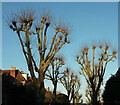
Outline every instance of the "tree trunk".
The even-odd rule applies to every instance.
[[[56,96],[57,84],[58,83],[54,83],[54,88],[53,92],[54,96]]]
[[[53,82],[54,88],[53,92],[54,96],[52,103],[53,104],[57,103],[56,102],[56,96],[57,84],[56,82]]]
[[[75,98],[73,96],[73,105],[75,105]]]
[[[92,105],[99,105],[99,102],[97,100],[97,92],[95,90],[93,93],[92,101]]]
[[[41,71],[39,74],[39,77],[35,84],[35,102],[36,100],[35,104],[37,105],[41,105],[39,104],[44,103],[45,95],[45,91],[44,82],[43,73]]]
[[[73,105],[75,105],[75,100],[74,89],[74,84],[73,87],[73,91],[72,95],[73,99]]]
[[[67,96],[70,104],[71,99],[70,98],[70,91],[68,89],[67,93],[68,95]]]

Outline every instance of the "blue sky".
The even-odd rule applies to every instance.
[[[21,68],[24,72],[28,72],[27,67],[22,51],[18,38],[16,35],[17,34],[8,28],[6,21],[6,16],[10,16],[11,12],[11,11],[15,11],[20,8],[31,7],[36,10],[38,11],[44,9],[50,10],[52,14],[56,17],[57,20],[63,20],[63,22],[68,23],[72,26],[72,30],[69,35],[69,38],[71,42],[69,45],[65,45],[60,51],[59,54],[62,54],[64,57],[64,61],[65,59],[66,66],[70,67],[76,74],[79,72],[80,68],[76,61],[76,56],[80,54],[80,49],[84,47],[86,45],[91,46],[94,42],[96,45],[99,41],[102,42],[106,41],[106,42],[110,43],[112,49],[116,48],[117,50],[118,46],[118,3],[116,2],[95,2],[78,2],[74,3],[66,2],[62,3],[61,1],[60,3],[48,2],[43,3],[43,2],[34,3],[26,2],[28,3],[16,2],[17,3],[11,2],[3,2],[2,5],[2,56],[2,69],[10,69],[11,66],[15,66],[17,68],[21,70]],[[118,62],[117,60],[113,63],[109,63],[107,69],[105,77],[105,81],[106,80],[113,74],[117,71],[118,66]],[[65,91],[59,84],[58,91],[65,92]],[[87,85],[82,85],[81,88],[81,92],[84,92],[84,87]],[[46,87],[50,85],[49,82],[46,82]],[[84,78],[80,77],[83,84],[84,80]]]

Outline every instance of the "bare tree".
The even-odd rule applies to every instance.
[[[75,95],[75,104],[78,105],[78,103],[83,103],[83,100],[80,98],[82,98],[82,94],[81,94],[77,91]]]
[[[51,61],[58,51],[62,48],[65,43],[69,43],[67,41],[68,33],[67,28],[63,28],[62,25],[59,25],[55,24],[55,30],[54,28],[55,33],[53,34],[52,41],[49,47],[46,46],[47,41],[47,37],[49,39],[47,32],[51,24],[50,17],[48,14],[41,16],[43,17],[38,17],[40,24],[38,22],[37,24],[34,31],[32,31],[33,27],[33,23],[35,22],[37,18],[35,18],[35,12],[30,9],[22,9],[19,11],[16,12],[18,13],[13,14],[13,19],[11,19],[9,26],[13,31],[15,31],[19,39],[22,49],[24,55],[28,66],[28,69],[30,73],[36,87],[37,87],[36,91],[37,89],[36,93],[38,97],[38,103],[42,103],[44,99],[45,95],[44,81],[44,77],[47,70],[49,66]],[[31,37],[35,37],[36,39],[38,56],[39,62],[37,63],[33,55],[32,46],[30,39]],[[25,38],[25,44],[23,41],[23,35]],[[38,77],[36,77],[35,72],[39,73],[38,74]]]
[[[61,57],[57,58],[59,57],[55,58],[54,57],[52,61],[51,59],[51,64],[52,70],[48,69],[48,75],[46,72],[46,77],[45,78],[52,81],[54,88],[53,92],[54,96],[56,96],[57,84],[62,77],[63,79],[63,72],[60,71],[60,69],[64,64],[64,62],[62,58]]]
[[[109,49],[110,49],[108,45],[106,43],[105,46],[100,45],[98,48],[96,46],[92,46],[92,49],[91,49],[87,47],[83,49],[80,57],[78,56],[76,61],[77,61],[79,65],[80,63],[81,68],[81,72],[78,73],[81,73],[79,74],[84,76],[87,82],[88,86],[87,93],[86,95],[89,101],[90,103],[91,101],[91,105],[97,105],[99,104],[98,100],[100,95],[100,88],[102,84],[104,75],[106,70],[107,65],[111,60],[112,62],[114,58],[116,58],[117,51],[116,53],[116,51],[110,52]],[[100,58],[99,56],[98,58],[96,53],[99,49],[101,52]],[[92,54],[90,57],[88,53]],[[90,59],[90,58],[92,58],[91,62]]]
[[[89,84],[88,87],[87,87],[85,95],[87,99],[86,102],[90,104],[91,102],[92,92],[92,90]],[[99,94],[98,95],[99,97]]]
[[[72,74],[68,68],[67,69],[64,73],[64,77],[60,79],[61,82],[67,91],[67,95],[70,103],[73,99],[73,104],[75,104],[75,99],[77,95],[80,88],[80,80],[79,80],[77,75],[74,75],[73,72]]]

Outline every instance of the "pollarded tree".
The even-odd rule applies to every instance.
[[[52,70],[48,69],[47,72],[48,70],[48,75],[46,72],[46,77],[45,78],[52,81],[52,83],[54,87],[53,93],[55,97],[56,96],[57,84],[62,77],[63,79],[63,74],[65,73],[61,72],[60,68],[64,65],[64,61],[63,61],[62,57],[54,57],[52,61],[51,59],[51,66]]]
[[[67,41],[68,33],[67,26],[66,28],[61,25],[59,25],[55,24],[52,40],[50,46],[47,46],[46,44],[48,40],[46,40],[51,38],[48,36],[47,32],[51,24],[50,17],[48,14],[42,16],[37,18],[35,16],[35,12],[31,9],[22,9],[19,11],[16,12],[18,13],[13,14],[13,19],[10,20],[11,23],[9,25],[10,29],[11,29],[16,32],[17,35],[19,39],[22,49],[24,55],[28,66],[28,69],[34,82],[36,89],[36,94],[38,98],[38,103],[42,103],[44,99],[45,95],[44,81],[44,77],[48,67],[49,67],[51,61],[58,51],[62,48],[65,43],[69,43]],[[34,47],[30,40],[31,38],[35,38],[36,45],[36,51],[33,50],[33,46]],[[38,18],[40,22],[40,25],[38,22],[37,24],[34,31],[33,27],[34,29],[33,25]],[[38,52],[37,60],[35,59],[34,52]],[[38,77],[36,77],[35,72],[38,73]]]
[[[75,102],[75,98],[76,98],[80,97],[78,96],[78,92],[80,88],[80,80],[79,80],[77,75],[74,75],[73,72],[72,74],[68,68],[67,68],[65,72],[64,73],[64,77],[60,79],[61,82],[67,91],[67,95],[70,103],[72,99],[73,101],[73,105]]]
[[[81,73],[79,74],[84,76],[87,82],[88,86],[89,87],[87,91],[89,96],[86,96],[89,98],[92,105],[96,105],[100,103],[98,101],[100,93],[100,88],[102,84],[104,75],[106,70],[107,64],[115,58],[116,58],[116,56],[117,52],[115,51],[111,52],[109,51],[109,47],[106,43],[104,48],[101,44],[98,48],[95,46],[93,46],[92,49],[87,48],[87,47],[83,49],[83,50],[80,57],[78,56],[76,61],[77,61],[79,65],[80,63],[81,68],[81,72],[78,73]],[[96,50],[100,50],[101,52],[101,53],[100,57],[97,57]],[[89,53],[92,53],[92,55],[87,54]],[[90,63],[90,58],[92,59]]]

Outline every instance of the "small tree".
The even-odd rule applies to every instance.
[[[91,87],[90,86],[89,84],[88,87],[87,87],[85,95],[87,99],[86,101],[87,103],[91,103],[92,91]]]
[[[78,105],[78,103],[83,103],[83,100],[80,98],[82,98],[82,94],[81,94],[77,91],[75,95],[75,101],[76,105]]]
[[[56,97],[57,84],[59,80],[63,77],[63,72],[60,72],[60,68],[64,65],[64,62],[62,58],[61,57],[57,58],[59,57],[55,58],[52,60],[51,59],[51,64],[52,70],[49,70],[48,68],[48,75],[46,72],[46,79],[51,80],[53,84],[54,88],[53,93]]]
[[[97,105],[98,103],[98,101],[100,93],[100,88],[102,84],[104,75],[105,73],[108,62],[112,61],[115,57],[116,59],[116,53],[118,52],[114,51],[110,54],[109,47],[106,43],[105,47],[104,48],[101,44],[98,48],[95,46],[93,46],[91,50],[88,48],[87,47],[83,49],[82,53],[80,57],[78,56],[76,61],[81,65],[81,72],[79,72],[81,76],[82,74],[85,78],[87,82],[88,86],[87,95],[90,95],[88,96],[87,96],[92,105]],[[95,53],[96,55],[95,50],[99,49],[101,50],[101,54],[99,58],[97,59],[99,60],[95,59],[98,57],[95,55]],[[90,63],[90,59],[88,53],[91,53],[92,50],[92,60]],[[94,63],[97,62],[96,64]]]
[[[30,9],[22,9],[21,11],[17,11],[17,13],[13,14],[13,19],[10,20],[9,28],[15,31],[19,39],[22,49],[24,55],[28,66],[28,69],[34,82],[36,89],[36,94],[38,101],[37,103],[43,103],[43,101],[45,97],[44,79],[45,74],[49,66],[51,61],[58,51],[62,48],[65,43],[67,43],[68,32],[68,28],[62,27],[62,25],[59,25],[55,24],[54,35],[53,35],[51,44],[47,48],[46,44],[47,42],[47,38],[49,39],[47,32],[51,24],[50,18],[49,14],[43,15],[42,17],[38,18],[40,21],[40,25],[38,22],[33,32],[32,28],[33,30],[33,26],[34,22],[38,19],[35,16],[35,12]],[[34,54],[33,47],[34,47],[30,40],[31,38],[35,38],[36,45],[37,50],[34,52],[38,52],[38,56],[37,56],[39,61],[36,60]],[[35,72],[38,73],[38,77],[36,77]],[[23,36],[25,40],[24,42],[23,40]]]
[[[68,67],[67,69],[64,73],[64,77],[60,79],[61,82],[67,91],[67,95],[70,103],[73,99],[73,105],[75,102],[75,98],[77,98],[77,95],[80,88],[80,80],[79,80],[77,75],[74,75],[74,74],[69,71],[71,70],[68,70]]]

